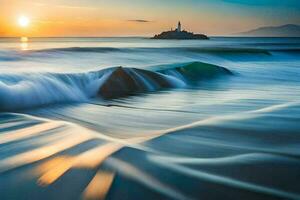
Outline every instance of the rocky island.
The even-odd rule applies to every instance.
[[[203,34],[194,34],[194,33],[183,30],[181,30],[181,24],[182,23],[178,22],[178,25],[176,29],[174,30],[167,31],[163,32],[160,34],[156,35],[150,39],[173,39],[182,40],[199,39],[204,40],[209,39],[209,37]]]

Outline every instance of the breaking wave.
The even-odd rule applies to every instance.
[[[229,75],[233,73],[225,68],[218,66],[200,62],[192,62],[194,63],[182,64],[176,67],[151,71],[141,69],[133,68],[115,67],[102,70],[84,73],[62,74],[57,73],[11,74],[0,74],[0,110],[13,110],[39,106],[56,103],[67,102],[83,102],[96,96],[107,99],[120,97],[138,93],[151,92],[163,89],[172,88],[181,88],[190,85],[194,85],[205,79],[210,79],[222,75]]]

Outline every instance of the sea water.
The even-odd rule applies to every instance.
[[[0,38],[0,199],[6,199],[130,199],[300,199],[300,174],[300,42],[300,38],[255,38],[213,37],[209,40],[153,40],[145,38],[29,38],[22,41],[18,38]]]

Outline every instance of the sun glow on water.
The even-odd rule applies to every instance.
[[[28,42],[28,38],[26,37],[21,37],[20,40],[22,42]]]
[[[24,50],[28,50],[28,38],[26,37],[21,37],[20,40],[21,44],[20,42],[20,46],[21,50],[26,51]]]

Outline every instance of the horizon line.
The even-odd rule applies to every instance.
[[[135,36],[0,36],[1,39],[8,38],[20,38],[24,37],[29,38],[145,38],[147,39],[152,37],[150,36],[146,36],[139,35]],[[231,38],[235,37],[248,38],[300,38],[300,36],[259,36],[253,35],[255,36],[247,35],[212,35],[209,37],[226,37]]]

